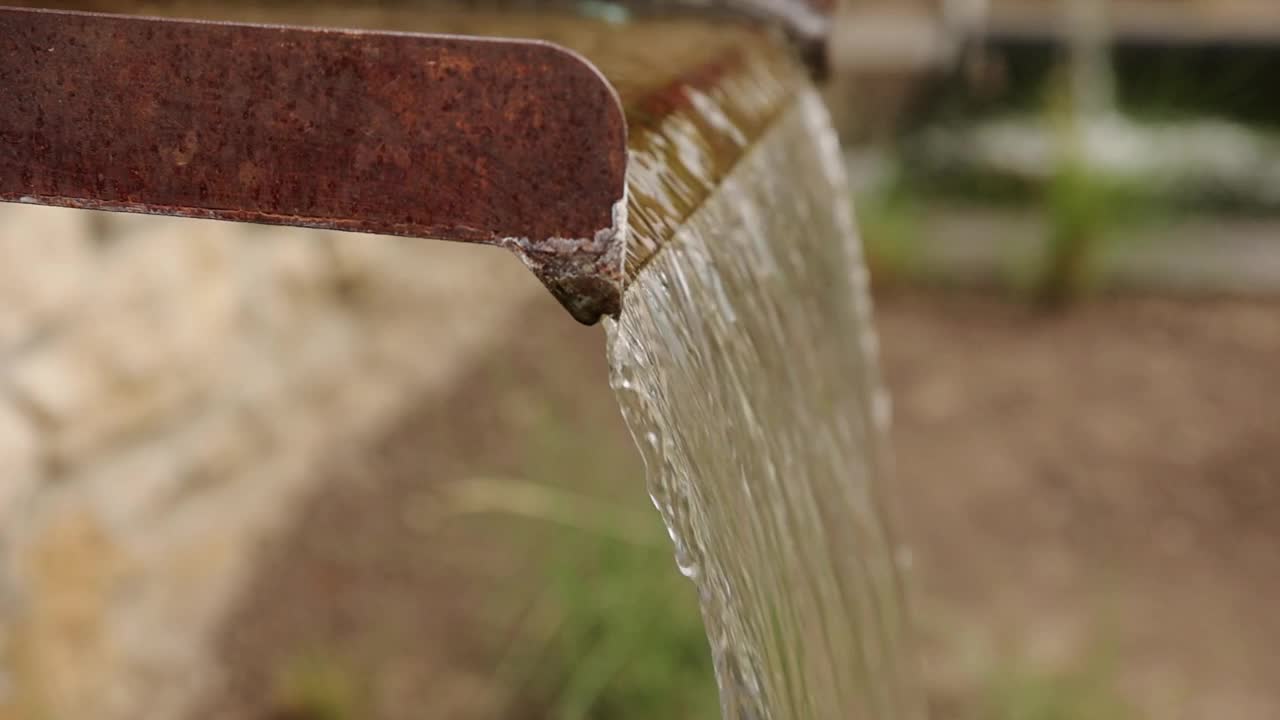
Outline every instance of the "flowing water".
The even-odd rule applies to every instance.
[[[640,267],[625,297],[623,314],[607,326],[613,382],[627,421],[645,457],[653,500],[669,527],[680,569],[697,584],[719,679],[724,717],[733,719],[904,720],[922,717],[911,666],[895,542],[885,520],[882,483],[888,468],[883,446],[890,410],[877,367],[866,275],[853,225],[837,142],[819,95],[804,82],[753,143],[734,127],[734,117],[703,97],[693,103],[703,126],[735,139],[744,151],[728,173],[713,179],[714,190]],[[665,131],[668,144],[690,155],[676,128]]]

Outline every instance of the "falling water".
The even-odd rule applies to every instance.
[[[613,383],[628,423],[645,457],[652,497],[668,525],[680,568],[698,587],[719,681],[724,717],[732,719],[902,720],[921,717],[913,687],[895,547],[882,507],[888,401],[879,379],[865,270],[853,225],[839,151],[825,108],[808,82],[777,78],[748,89],[760,97],[787,87],[787,101],[764,127],[741,128],[741,117],[707,97],[693,97],[698,127],[731,139],[742,151],[703,202],[693,203],[686,188],[654,188],[653,177],[695,178],[706,172],[696,160],[701,145],[670,126],[647,144],[678,150],[681,173],[664,166],[646,180],[645,163],[664,165],[663,152],[636,151],[631,216],[673,203],[691,207],[687,219],[664,238],[645,237],[653,222],[633,222],[633,248],[663,244],[660,250],[629,264],[636,272],[619,319],[608,326]]]

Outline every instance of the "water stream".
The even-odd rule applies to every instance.
[[[622,316],[607,326],[613,382],[627,422],[645,458],[653,500],[669,527],[680,569],[697,584],[717,672],[724,716],[729,719],[911,720],[922,716],[913,678],[895,542],[883,510],[889,402],[879,379],[865,270],[855,232],[836,139],[819,95],[806,85],[769,124],[707,198],[640,269],[626,295]],[[702,97],[694,104],[704,126],[734,136],[733,119]]]

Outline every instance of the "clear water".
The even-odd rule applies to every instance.
[[[896,548],[883,508],[888,401],[879,380],[867,285],[835,136],[820,98],[808,88],[779,115],[709,197],[642,268],[628,291],[620,319],[607,325],[613,382],[627,421],[646,459],[652,498],[669,526],[679,567],[698,587],[727,719],[908,720],[922,716],[913,682]],[[729,122],[707,106],[704,126]]]

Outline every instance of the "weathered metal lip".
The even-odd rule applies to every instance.
[[[626,194],[634,146],[670,119],[682,120],[692,94],[747,81],[759,85],[755,61],[777,49],[757,32],[686,23],[712,32],[669,42],[661,29],[633,42],[629,27],[616,40],[555,34],[589,56],[540,40],[173,19],[0,7],[0,194],[0,200],[443,239],[505,246],[518,254],[577,320],[589,324],[620,311],[628,270],[664,240],[656,224],[679,222],[680,212],[659,218]],[[634,74],[634,51],[653,41],[676,52],[663,52],[652,72]],[[808,12],[829,12],[827,0],[737,0],[761,10],[796,5]],[[721,161],[738,156],[712,132],[701,138]],[[502,29],[503,21],[461,25],[464,32]],[[767,120],[770,114],[754,108],[740,116],[749,125]],[[628,206],[646,238],[635,238],[627,226]],[[623,246],[637,241],[636,254]]]
[[[93,209],[172,215],[495,244],[515,250],[579,321],[591,322],[620,308],[622,229],[618,210],[625,197],[626,123],[613,87],[588,60],[573,51],[542,41],[151,18],[53,10],[0,7],[0,200]]]

